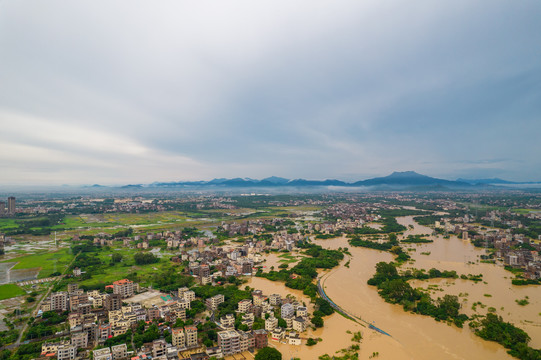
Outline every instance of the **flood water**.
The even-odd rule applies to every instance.
[[[361,349],[370,347],[379,353],[379,359],[513,359],[501,345],[485,341],[473,334],[467,325],[462,329],[439,322],[430,317],[405,312],[401,306],[386,303],[378,294],[375,287],[367,285],[367,281],[375,272],[375,265],[381,261],[393,261],[391,254],[371,249],[350,247],[345,237],[314,241],[327,248],[348,247],[352,255],[349,268],[342,265],[325,276],[323,282],[327,295],[342,308],[374,324],[391,335],[385,342],[381,338],[386,336],[364,329],[366,336],[361,345]],[[530,346],[537,348],[541,347],[540,304],[541,287],[530,286],[522,287],[510,285],[513,275],[498,265],[478,263],[478,257],[484,253],[484,249],[478,249],[469,243],[453,236],[449,240],[442,237],[433,237],[435,243],[406,246],[417,250],[409,253],[415,261],[411,264],[404,264],[401,269],[411,267],[429,269],[433,267],[442,270],[456,270],[458,274],[483,274],[484,283],[457,279],[447,280],[440,279],[411,282],[414,287],[426,287],[431,284],[439,286],[432,296],[434,299],[447,294],[462,295],[463,306],[461,311],[469,315],[475,313],[472,309],[473,303],[479,301],[487,305],[484,309],[477,307],[477,313],[485,314],[489,307],[494,307],[498,315],[527,331],[532,339]],[[399,217],[398,222],[406,226],[412,225],[414,229],[410,229],[403,235],[416,234],[432,234],[432,229],[416,224],[412,217]],[[516,305],[515,299],[520,299],[529,296],[530,304],[525,306]],[[421,252],[430,254],[421,256]],[[382,342],[376,345],[376,340]]]

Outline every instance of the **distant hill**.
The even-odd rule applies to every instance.
[[[372,187],[391,190],[396,188],[401,189],[416,187],[421,188],[436,188],[440,189],[451,188],[466,188],[474,186],[471,183],[463,181],[454,181],[435,178],[420,174],[413,171],[408,171],[404,172],[394,172],[388,176],[369,179],[350,183],[335,179],[317,180],[297,179],[291,180],[284,178],[274,176],[259,180],[247,178],[239,178],[227,179],[223,178],[206,181],[176,182],[171,182],[163,183],[157,182],[150,185],[150,187],[233,187],[238,188],[247,187],[316,187],[326,186],[349,187]]]
[[[433,185],[452,187],[470,187],[471,184],[459,181],[453,181],[435,178],[420,174],[413,171],[407,171],[403,172],[394,172],[388,176],[369,179],[353,183],[354,186],[370,186],[387,185],[403,187],[408,186],[435,186]]]
[[[517,182],[504,180],[499,178],[485,179],[464,179],[460,178],[456,181],[465,182],[471,184],[479,184],[486,185],[490,184],[495,185],[510,185],[531,184],[540,184],[541,182]]]

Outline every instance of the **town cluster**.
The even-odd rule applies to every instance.
[[[53,312],[59,313],[68,312],[69,338],[56,342],[43,342],[42,347],[42,357],[49,358],[54,356],[59,360],[70,360],[87,357],[91,348],[93,360],[115,360],[124,359],[139,360],[148,359],[161,360],[185,358],[198,359],[219,358],[268,346],[269,339],[296,345],[301,345],[301,334],[307,330],[310,318],[307,307],[290,297],[283,298],[278,294],[264,295],[261,290],[252,291],[252,299],[244,299],[238,302],[236,313],[226,314],[218,319],[214,316],[222,302],[226,301],[222,293],[203,300],[211,320],[216,325],[217,333],[216,342],[211,346],[204,346],[198,336],[198,326],[204,320],[196,320],[190,325],[175,327],[179,319],[183,324],[187,319],[186,311],[191,309],[191,303],[196,300],[196,294],[185,286],[169,294],[159,293],[142,289],[135,283],[127,279],[121,279],[108,286],[109,292],[103,293],[96,290],[86,292],[78,287],[77,283],[69,283],[67,291],[53,293],[42,303],[38,316]],[[157,324],[162,335],[167,331],[171,334],[169,342],[162,336],[136,349],[126,343],[107,346],[106,342],[110,339],[124,334],[129,330],[135,331],[143,323],[146,329],[153,324]],[[264,322],[264,327],[254,329],[254,324],[257,319]]]

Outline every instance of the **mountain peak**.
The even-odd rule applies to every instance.
[[[398,172],[396,171],[387,177],[414,177],[412,176],[419,177],[424,177],[427,175],[423,175],[418,173],[414,171],[408,171]]]

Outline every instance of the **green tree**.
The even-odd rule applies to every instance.
[[[255,360],[280,360],[282,359],[282,355],[279,351],[274,348],[268,347],[264,347],[258,351],[255,357]]]
[[[318,328],[323,327],[324,323],[323,319],[321,317],[315,316],[311,319],[311,321],[317,329]]]

